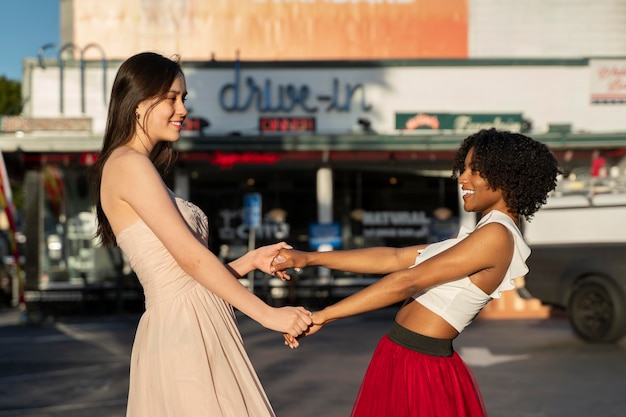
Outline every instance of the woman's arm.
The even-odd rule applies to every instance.
[[[140,217],[163,244],[183,270],[212,292],[267,328],[296,336],[303,332],[311,322],[308,311],[302,308],[287,308],[277,309],[267,305],[242,285],[211,251],[195,238],[173,202],[160,176],[148,158],[136,152],[129,152],[110,159],[105,166],[101,191],[103,207],[110,221],[114,231],[124,229],[120,222],[131,223]]]
[[[244,276],[250,272],[256,270],[260,270],[268,274],[275,274],[269,269],[273,260],[279,253],[280,249],[291,249],[291,246],[284,242],[280,242],[275,244],[260,247],[246,253],[240,257],[228,263],[227,267],[231,270],[235,276],[239,278]],[[283,279],[290,279],[289,275],[283,274],[279,276]]]
[[[386,307],[404,300],[418,292],[436,285],[465,277],[468,277],[486,293],[492,292],[498,287],[508,268],[512,257],[514,246],[513,238],[505,226],[497,223],[491,223],[480,228],[454,246],[412,268],[391,273],[375,283],[313,315],[314,325],[323,325],[338,319]]]
[[[281,250],[278,257],[272,264],[272,269],[276,271],[283,271],[289,268],[302,268],[308,266],[321,266],[331,269],[354,273],[377,274],[385,274],[404,269],[414,265],[419,250],[423,249],[428,245],[418,245],[402,248],[378,247],[349,250],[338,250],[326,252],[307,252],[292,250]]]

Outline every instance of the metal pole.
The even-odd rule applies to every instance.
[[[251,251],[255,249],[255,232],[256,228],[251,226],[249,229],[248,238],[248,251]],[[254,279],[255,271],[253,270],[248,273],[248,279],[249,289],[253,294],[254,292]]]

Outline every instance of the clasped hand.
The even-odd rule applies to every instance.
[[[287,333],[283,333],[284,341],[285,345],[292,349],[299,347],[299,339],[303,338],[303,337],[312,335],[318,332],[324,325],[324,320],[322,316],[322,312],[312,312],[311,315],[312,324],[302,333],[299,336],[295,337]]]
[[[275,276],[277,276],[283,280],[288,280],[292,277],[287,272],[288,269],[293,269],[297,272],[300,272],[303,267],[307,266],[306,252],[299,251],[289,248],[281,248],[278,253],[273,258],[270,265],[270,273]]]
[[[301,271],[301,268],[307,266],[306,252],[297,251],[290,248],[282,248],[276,256],[272,260],[270,268],[270,272],[274,275],[279,277],[285,281],[291,278],[287,271],[289,269],[293,269],[297,272]],[[293,349],[299,347],[299,341],[302,337],[309,336],[319,331],[324,326],[324,320],[322,316],[322,312],[315,312],[311,314],[312,324],[303,333],[296,337],[289,334],[283,333],[285,345]]]

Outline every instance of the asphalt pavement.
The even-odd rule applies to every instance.
[[[614,344],[588,344],[576,339],[564,318],[526,320],[477,320],[455,342],[455,347],[473,371],[480,385],[490,417],[616,417],[626,416],[626,388],[623,382],[626,371],[626,339]],[[73,317],[44,322],[39,326],[20,325],[19,314],[13,310],[0,310],[0,417],[103,417],[124,416],[128,383],[128,365],[132,341],[139,316]],[[347,417],[372,353],[379,339],[390,327],[396,308],[390,308],[332,323],[315,336],[303,340],[300,349],[291,350],[283,346],[281,337],[240,314],[239,321],[246,347],[278,417]]]

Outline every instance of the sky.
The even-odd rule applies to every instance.
[[[4,17],[0,29],[0,76],[4,76],[9,79],[22,82],[22,60],[26,57],[37,57],[38,51],[44,44],[53,43],[58,47],[60,40],[60,19],[59,14],[60,0],[0,0],[0,8]],[[45,56],[49,57],[54,56],[52,51],[48,50]]]

